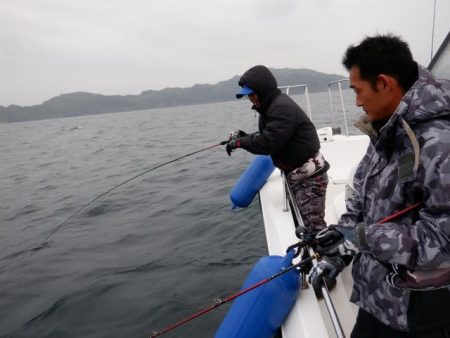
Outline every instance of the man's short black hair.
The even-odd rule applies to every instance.
[[[372,37],[366,37],[358,46],[350,46],[344,55],[342,63],[349,71],[352,66],[359,66],[361,80],[369,81],[375,89],[377,75],[384,74],[394,77],[405,92],[412,86],[417,79],[418,73],[417,65],[413,59],[411,52],[407,43],[398,37],[391,35],[379,35]]]

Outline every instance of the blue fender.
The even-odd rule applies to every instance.
[[[216,333],[215,338],[247,338],[251,337],[266,338],[272,338],[275,333],[281,326],[294,304],[299,293],[301,281],[297,270],[294,269],[244,294],[235,300],[233,304]],[[275,274],[292,265],[292,260],[295,252],[292,250],[285,256],[267,256],[260,259],[249,274],[241,290],[245,289]]]
[[[249,206],[252,201],[261,188],[275,169],[275,167],[270,156],[264,155],[257,155],[255,158],[234,186],[230,194],[230,198],[232,202],[233,208],[240,207],[244,208]]]

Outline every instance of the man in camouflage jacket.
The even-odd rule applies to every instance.
[[[370,136],[371,142],[354,176],[354,195],[347,200],[347,212],[342,215],[338,225],[332,225],[318,236],[317,250],[324,257],[310,273],[310,280],[316,288],[321,285],[323,276],[335,276],[344,268],[343,257],[353,256],[353,273],[354,285],[351,299],[360,309],[351,337],[450,337],[450,109],[450,81],[436,79],[425,69],[414,62],[407,44],[397,37],[388,35],[365,38],[360,45],[348,48],[343,63],[350,72],[350,86],[355,90],[357,105],[364,109],[365,114],[355,125]],[[417,203],[421,203],[419,207],[389,221],[380,223],[386,217]]]

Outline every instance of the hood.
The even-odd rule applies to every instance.
[[[251,68],[245,72],[242,76],[239,81],[240,86],[246,85],[250,87],[258,96],[260,101],[262,110],[266,109],[274,97],[282,92],[277,88],[278,84],[275,78],[268,68],[262,65],[258,65]]]
[[[446,118],[450,117],[450,81],[446,80],[438,80],[425,68],[419,65],[419,74],[418,79],[405,95],[395,113],[399,115],[410,124],[413,125],[419,122],[425,121],[436,118]]]

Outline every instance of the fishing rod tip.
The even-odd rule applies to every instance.
[[[49,246],[48,241],[47,243],[46,241],[42,243],[38,246],[31,249],[33,251],[37,251]]]

